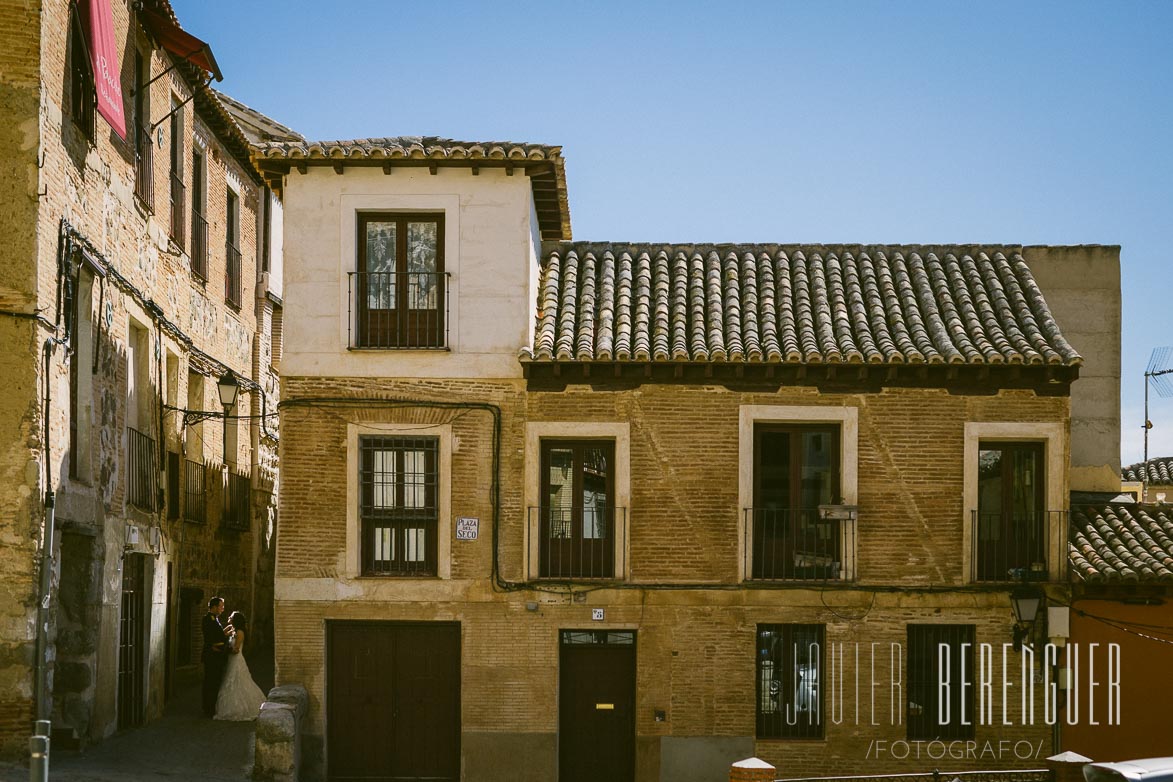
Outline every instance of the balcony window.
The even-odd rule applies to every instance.
[[[184,247],[186,218],[185,207],[186,195],[183,177],[183,143],[184,135],[182,106],[178,99],[173,98],[169,124],[170,136],[170,150],[169,173],[171,217],[170,224],[170,237],[180,248]]]
[[[751,558],[749,572],[754,579],[781,580],[838,580],[846,576],[845,557],[853,554],[851,522],[824,518],[819,507],[840,502],[840,428],[832,424],[757,424],[754,429],[753,507],[746,510],[747,556]]]
[[[192,158],[192,166],[191,219],[192,223],[190,256],[192,275],[201,281],[207,281],[208,246],[207,241],[208,226],[205,214],[205,157],[202,151],[194,150]]]
[[[242,303],[242,275],[241,262],[242,256],[239,247],[239,199],[235,192],[229,188],[226,199],[226,244],[225,249],[226,265],[225,288],[225,300],[232,307],[239,310]]]
[[[135,174],[135,194],[147,209],[153,209],[153,149],[147,89],[149,61],[140,51],[136,51],[134,69],[134,93],[135,123],[133,139],[136,165]]]
[[[978,453],[978,504],[974,520],[976,581],[1004,581],[1045,580],[1047,573],[1048,514],[1045,509],[1044,446],[1038,442],[981,442]]]
[[[95,119],[96,97],[93,68],[87,44],[88,16],[88,3],[71,4],[69,52],[70,70],[70,105],[72,118],[77,127],[88,140],[93,141],[95,134]]]
[[[444,271],[444,222],[442,214],[361,213],[358,217],[358,244],[357,271],[350,274],[350,346],[364,348],[442,348],[447,346],[447,276]]]
[[[625,509],[615,508],[615,443],[611,440],[576,440],[558,441],[544,440],[541,445],[541,505],[530,510],[531,522],[536,529],[540,543],[539,576],[553,578],[613,578],[615,573],[615,541],[617,522],[625,520]]]

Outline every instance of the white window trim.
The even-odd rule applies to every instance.
[[[347,427],[347,520],[344,576],[349,579],[362,578],[361,561],[361,526],[360,513],[361,489],[359,455],[359,437],[366,435],[393,437],[438,437],[439,449],[437,464],[437,576],[422,576],[421,579],[451,579],[451,470],[453,437],[451,424],[349,423]],[[382,580],[411,580],[411,576],[373,577]]]
[[[753,506],[754,429],[757,424],[780,423],[838,423],[840,427],[840,493],[844,504],[858,505],[858,408],[850,406],[806,405],[741,405],[739,409],[739,499],[737,511],[738,517],[738,581],[748,580],[746,542],[753,535],[752,522],[744,511]],[[845,562],[844,580],[853,581],[856,576],[853,563]],[[842,533],[845,537],[853,532],[844,523]]]
[[[1046,472],[1046,511],[1067,510],[1067,432],[1065,424],[1057,422],[966,422],[964,433],[964,482],[963,551],[964,581],[973,581],[972,518],[978,506],[978,457],[981,441],[1011,441],[1040,442],[1044,444]],[[1066,533],[1065,513],[1053,520],[1048,512],[1049,520],[1047,562],[1049,580],[1054,581],[1062,577],[1067,566],[1066,558],[1055,555],[1062,550],[1062,540]]]
[[[343,353],[349,349],[349,321],[354,309],[351,305],[348,273],[357,271],[357,238],[358,214],[362,212],[444,213],[444,271],[448,274],[449,286],[446,296],[446,323],[449,351],[454,353],[459,351],[459,287],[460,255],[460,202],[459,195],[343,194],[340,198],[339,312],[339,345]],[[398,353],[413,351],[397,349]]]
[[[526,424],[525,457],[525,502],[523,508],[523,549],[526,553],[525,564],[525,581],[536,579],[540,571],[540,537],[532,532],[528,509],[540,506],[541,478],[541,440],[546,439],[573,440],[615,440],[615,508],[627,508],[626,521],[621,534],[615,536],[614,560],[616,564],[615,579],[624,580],[630,578],[630,562],[625,553],[630,550],[629,543],[633,517],[630,501],[630,424],[625,422],[541,422]]]

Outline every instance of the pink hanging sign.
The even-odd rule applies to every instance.
[[[120,68],[115,39],[110,0],[89,0],[91,35],[91,51],[97,100],[97,109],[121,138],[126,139],[126,123],[122,90],[119,73]]]

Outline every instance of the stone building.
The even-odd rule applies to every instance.
[[[1156,457],[1144,462],[1134,463],[1123,468],[1121,472],[1121,491],[1132,493],[1140,502],[1151,503],[1163,503],[1173,500],[1173,457]]]
[[[405,137],[331,142],[270,142],[255,151],[257,166],[280,181],[285,212],[287,343],[282,362],[281,519],[276,578],[277,679],[309,688],[311,745],[331,779],[372,776],[478,780],[701,780],[723,778],[731,760],[753,755],[770,760],[785,777],[925,769],[924,745],[936,737],[962,749],[950,768],[1022,767],[998,747],[1030,741],[1031,753],[1051,754],[1053,727],[1023,712],[1019,691],[1044,702],[1041,662],[1022,681],[1011,597],[1025,580],[1062,601],[1068,576],[1068,490],[1119,490],[1119,249],[1114,247],[607,244],[571,241],[564,159],[559,147]],[[1018,688],[993,719],[975,713],[975,643],[991,645]],[[931,684],[945,673],[961,684],[940,702]],[[966,755],[967,741],[993,751]]]
[[[46,0],[38,3],[0,2],[0,152],[3,228],[0,232],[0,371],[6,379],[0,419],[0,751],[23,753],[35,714],[52,717],[55,747],[98,739],[158,715],[179,674],[199,664],[198,622],[207,599],[214,593],[253,616],[256,640],[271,643],[271,550],[275,528],[277,362],[280,356],[280,241],[280,206],[250,162],[249,139],[222,100],[206,85],[220,73],[208,45],[183,32],[167,0]],[[52,554],[46,616],[38,618],[42,553]],[[240,390],[226,417],[217,384],[230,376]]]

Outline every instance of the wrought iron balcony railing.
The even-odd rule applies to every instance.
[[[448,345],[448,326],[449,274],[413,272],[349,272],[348,277],[348,345],[352,348],[406,349],[446,349]]]
[[[971,580],[977,582],[1050,581],[1051,563],[1063,563],[1062,572],[1066,573],[1067,511],[1051,511],[1003,513],[971,512]],[[1053,538],[1060,540],[1062,550],[1054,550]]]
[[[855,519],[825,518],[819,508],[801,509],[745,508],[743,529],[746,578],[754,580],[795,581],[854,581],[856,569],[856,523]]]
[[[184,469],[183,514],[183,520],[194,523],[206,523],[207,469],[203,462],[185,460]]]
[[[153,147],[149,129],[137,124],[135,130],[135,194],[148,209],[153,209]]]
[[[230,241],[226,241],[225,253],[226,257],[225,295],[226,302],[238,310],[241,306],[242,301],[241,258],[241,251]]]
[[[170,232],[171,239],[182,248],[185,241],[185,219],[186,189],[181,176],[179,172],[172,170],[170,174],[170,205],[171,209]]]
[[[620,579],[626,571],[627,549],[626,545],[627,509],[596,502],[578,505],[555,507],[532,507],[528,508],[530,537],[536,544],[539,577],[558,579]]]
[[[155,510],[157,499],[157,476],[155,442],[151,437],[128,426],[128,438],[126,482],[127,502],[145,510]]]
[[[192,226],[191,249],[190,255],[192,274],[202,281],[207,281],[208,249],[207,240],[208,222],[198,211],[192,211]]]

